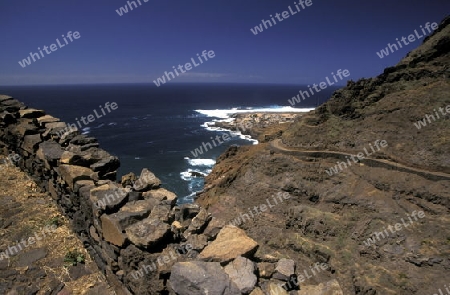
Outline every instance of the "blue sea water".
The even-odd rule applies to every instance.
[[[288,100],[298,94],[298,90],[307,90],[306,86],[291,85],[231,84],[172,84],[159,87],[149,84],[125,84],[121,85],[76,85],[54,86],[0,86],[0,94],[9,94],[31,107],[44,110],[48,113],[68,123],[76,123],[82,116],[86,117],[96,110],[102,117],[83,127],[83,132],[98,139],[102,148],[119,157],[121,162],[119,177],[131,171],[138,175],[143,168],[148,168],[160,178],[165,188],[176,193],[181,203],[192,202],[196,193],[202,189],[204,183],[202,177],[191,177],[190,172],[195,171],[205,175],[211,171],[217,157],[231,145],[249,145],[255,142],[241,136],[235,136],[230,140],[196,157],[190,152],[207,142],[211,142],[211,138],[229,131],[208,129],[206,122],[225,118],[235,111],[254,111],[260,109],[280,110],[289,105]],[[337,87],[331,87],[294,106],[302,109],[315,107],[328,99]],[[118,109],[102,115],[100,106],[104,108],[106,102],[117,102]]]

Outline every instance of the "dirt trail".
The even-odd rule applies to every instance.
[[[435,172],[411,167],[398,163],[382,159],[366,158],[360,161],[360,162],[368,166],[373,167],[381,167],[389,169],[403,172],[412,173],[423,177],[427,179],[435,181],[444,180],[450,180],[450,175],[445,173],[439,172]],[[320,150],[310,151],[291,148],[286,147],[282,144],[280,139],[277,139],[271,142],[271,146],[275,149],[281,152],[288,153],[295,156],[300,156],[321,157],[323,158],[332,157],[347,161],[346,156],[352,156],[352,154],[341,152]]]

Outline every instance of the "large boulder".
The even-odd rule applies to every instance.
[[[41,134],[36,134],[32,135],[26,135],[23,142],[22,147],[24,150],[31,154],[33,154],[36,149],[37,149],[37,145],[41,142],[42,142],[40,135]]]
[[[228,295],[240,295],[241,293],[237,287],[229,278],[222,268],[219,263],[209,262],[193,261],[191,262],[181,262],[177,263],[173,266],[169,282],[172,289],[179,295],[211,295],[215,294]]]
[[[157,189],[161,185],[161,181],[151,172],[148,169],[144,168],[141,173],[139,178],[134,184],[134,188],[136,191],[143,192],[152,189]]]
[[[59,173],[63,179],[64,179],[68,186],[72,189],[76,181],[81,180],[87,180],[95,178],[95,176],[94,172],[90,169],[85,167],[70,165],[62,165],[58,167]]]
[[[63,164],[78,165],[78,166],[89,167],[91,163],[90,163],[88,159],[84,158],[83,155],[77,154],[73,152],[69,151],[64,151],[61,156],[60,162]]]
[[[123,229],[120,225],[120,220],[119,220],[113,216],[105,214],[100,217],[101,222],[103,237],[106,241],[112,244],[120,247],[123,246],[126,240],[126,236],[123,233]]]
[[[31,135],[38,134],[39,132],[39,128],[33,123],[33,119],[30,119],[22,118],[20,119],[19,119],[17,124],[12,126],[12,133],[19,134],[22,138],[26,135]]]
[[[157,201],[149,200],[141,200],[139,201],[129,202],[120,209],[119,212],[109,215],[105,214],[101,216],[103,237],[107,241],[115,245],[119,246],[123,246],[126,240],[126,237],[124,233],[125,228],[137,222],[142,220],[148,216],[155,205]]]
[[[120,162],[118,158],[110,154],[104,150],[96,147],[90,147],[91,145],[99,145],[92,139],[84,136],[74,135],[72,140],[77,143],[86,145],[82,146],[76,145],[72,143],[68,146],[66,151],[62,154],[61,161],[63,163],[77,165],[88,167],[98,174],[102,179],[106,175],[110,173],[114,173],[114,177],[109,179],[114,180],[115,175],[115,171],[120,167]],[[84,151],[84,147],[89,147],[85,150]]]
[[[211,214],[210,214],[203,208],[201,208],[199,212],[192,220],[185,234],[186,235],[199,233],[201,232],[206,228],[207,224],[211,218]]]
[[[152,190],[143,193],[143,197],[146,198],[153,198],[161,202],[161,203],[168,204],[172,206],[176,204],[177,200],[177,198],[176,194],[167,190],[163,188],[158,188],[160,189]],[[123,182],[123,176],[122,178],[122,184]]]
[[[151,220],[152,219],[156,219],[166,223],[171,223],[171,210],[170,205],[166,205],[158,204],[153,209],[150,215]]]
[[[224,269],[231,279],[242,293],[247,294],[251,292],[254,288],[257,282],[257,278],[255,274],[255,264],[250,260],[240,256],[233,261],[227,265]]]
[[[134,183],[137,179],[136,175],[132,172],[131,172],[127,174],[122,176],[121,181],[122,186],[125,187],[129,186],[133,186]]]
[[[104,184],[91,190],[90,195],[90,200],[96,207],[102,211],[113,211],[119,208],[128,201],[128,196],[129,190],[123,188],[112,182]]]
[[[38,150],[36,154],[38,158],[42,160],[45,164],[47,169],[50,169],[50,167],[56,167],[57,165],[58,160],[60,160],[63,153],[61,146],[57,143],[53,141],[43,141],[39,146]]]
[[[14,113],[20,110],[25,108],[25,105],[21,102],[15,99],[7,99],[3,101],[2,102],[1,109],[2,111],[6,111],[12,113]]]
[[[255,252],[259,244],[257,242],[247,236],[244,230],[232,225],[227,225],[218,234],[216,239],[210,244],[199,254],[198,258],[203,260],[210,261],[216,261],[224,263],[232,260],[240,256],[247,256]]]
[[[168,224],[156,219],[147,218],[130,226],[126,230],[126,234],[130,241],[137,246],[147,248],[158,244],[165,239],[165,238],[170,231],[170,227]]]

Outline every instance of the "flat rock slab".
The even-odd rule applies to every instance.
[[[143,220],[132,225],[126,229],[126,234],[130,241],[134,244],[141,247],[149,247],[153,245],[158,244],[167,234],[170,230],[170,226],[166,223],[163,222],[158,219],[152,219],[148,218]]]
[[[19,258],[17,262],[17,267],[22,267],[31,266],[33,263],[46,257],[48,252],[47,249],[43,248],[39,248],[37,249],[33,249],[29,251],[25,252],[19,254]]]
[[[211,295],[215,294],[228,295],[240,295],[241,293],[234,283],[231,282],[228,276],[221,267],[219,263],[212,262],[191,261],[193,262],[180,262],[173,265],[169,283],[173,290],[179,295]]]
[[[2,95],[4,94],[0,95],[0,102],[1,102],[12,99],[12,97],[8,95]]]
[[[46,122],[47,123],[59,122],[61,120],[50,115],[45,115],[38,118],[37,119],[37,120],[40,125],[41,126],[45,126]]]
[[[76,181],[81,180],[90,180],[93,176],[94,172],[90,169],[85,167],[72,165],[63,165],[59,166],[59,171],[61,176],[66,182],[69,187],[73,189],[73,186]]]
[[[208,261],[216,261],[224,263],[232,260],[240,256],[244,256],[248,255],[256,250],[258,246],[257,242],[247,236],[244,230],[238,228],[232,225],[227,225],[220,231],[215,240],[202,251],[198,257],[200,259]]]
[[[99,209],[104,210],[115,210],[120,207],[127,202],[129,190],[120,187],[116,184],[112,183],[107,183],[95,188],[90,191],[90,199],[92,203],[96,205]]]
[[[21,118],[37,118],[41,117],[45,115],[45,113],[43,110],[31,109],[27,109],[23,110],[19,110],[19,114]]]
[[[91,270],[87,268],[85,264],[78,263],[78,264],[74,266],[70,266],[68,270],[69,272],[69,274],[72,280],[76,280],[84,276],[92,274],[92,272]]]

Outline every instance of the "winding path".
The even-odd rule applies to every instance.
[[[387,169],[410,173],[418,175],[427,179],[435,181],[446,180],[450,180],[450,174],[439,172],[434,172],[430,171],[406,166],[402,164],[382,159],[365,158],[359,162],[361,162],[368,166],[373,167],[379,167]],[[347,160],[346,156],[352,156],[352,154],[342,152],[332,151],[319,150],[315,151],[311,151],[303,150],[292,148],[287,147],[282,144],[280,139],[277,139],[271,142],[272,148],[283,153],[288,154],[295,156],[330,158],[328,157],[337,158],[346,162]]]

